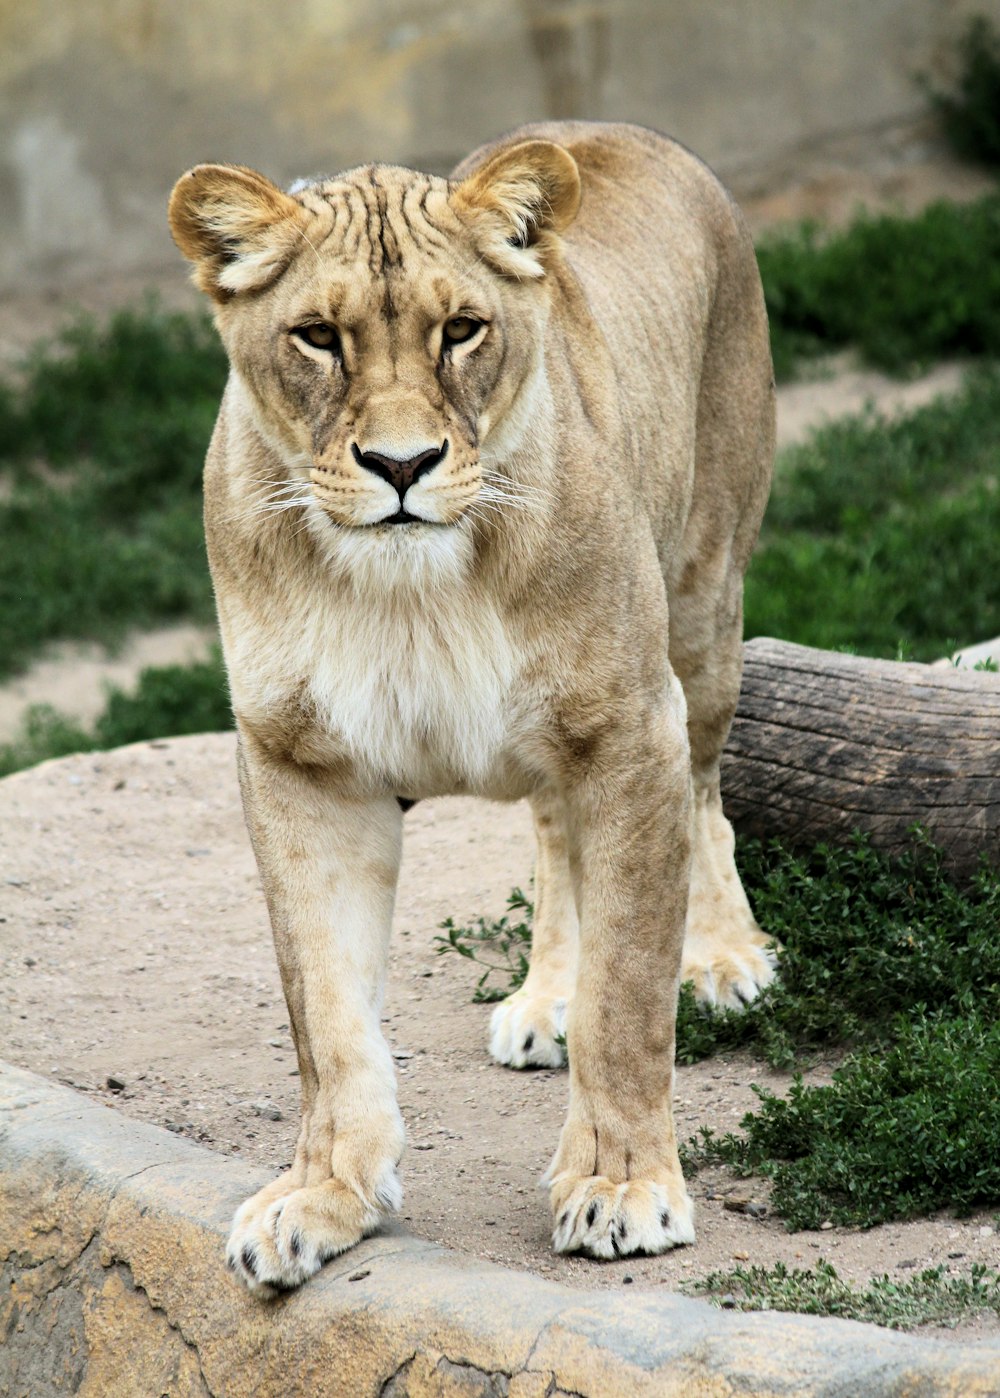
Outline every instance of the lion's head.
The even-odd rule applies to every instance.
[[[257,424],[284,463],[286,491],[311,489],[310,507],[340,529],[382,540],[452,526],[492,496],[479,451],[500,428],[538,363],[548,303],[544,279],[558,248],[558,235],[574,218],[581,194],[578,170],[569,152],[545,141],[526,141],[503,150],[458,184],[389,166],[367,166],[329,180],[298,183],[287,194],[251,169],[200,164],[181,178],[170,200],[170,221],[175,241],[196,266],[195,280],[216,302],[216,319],[234,370],[253,403]]]

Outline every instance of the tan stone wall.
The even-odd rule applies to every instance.
[[[945,70],[969,14],[985,10],[1000,21],[1000,0],[0,0],[0,292],[81,279],[108,271],[160,267],[172,257],[162,211],[173,178],[197,159],[224,159],[253,164],[281,181],[378,157],[443,170],[482,139],[525,120],[554,115],[636,119],[676,134],[738,184],[817,143],[868,130],[875,146],[887,130],[918,118],[925,104],[914,75]]]

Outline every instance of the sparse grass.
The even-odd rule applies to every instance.
[[[445,935],[434,937],[437,954],[454,952],[483,968],[473,993],[473,1001],[477,1003],[491,1003],[504,998],[523,983],[527,974],[534,906],[520,888],[514,888],[507,899],[508,913],[495,920],[478,917],[472,925],[460,926],[450,917],[439,925]],[[516,913],[521,915],[518,921],[511,920]]]
[[[790,1269],[780,1261],[772,1268],[739,1266],[727,1271],[716,1271],[683,1287],[688,1293],[704,1295],[723,1308],[750,1311],[773,1310],[864,1321],[893,1329],[911,1329],[926,1325],[950,1327],[986,1313],[1000,1313],[1000,1275],[977,1264],[964,1273],[951,1276],[944,1266],[924,1270],[910,1279],[897,1281],[884,1274],[859,1287],[842,1279],[830,1263],[820,1258],[813,1269]]]

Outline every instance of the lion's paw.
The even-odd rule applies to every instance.
[[[670,1198],[666,1186],[652,1181],[636,1180],[618,1183],[601,1176],[556,1179],[552,1186],[552,1202],[556,1220],[553,1235],[553,1247],[560,1253],[582,1252],[594,1258],[607,1259],[634,1254],[659,1254],[678,1246],[694,1243],[693,1206],[683,1187]]]
[[[680,980],[693,982],[695,998],[710,1006],[739,1010],[748,1006],[775,978],[777,962],[777,949],[773,941],[756,929],[738,941],[724,942],[697,939],[692,946],[685,945]]]
[[[536,995],[519,990],[500,1003],[493,1011],[490,1028],[490,1054],[501,1064],[515,1068],[538,1067],[559,1068],[566,1063],[565,1034],[567,999]]]
[[[287,1187],[287,1192],[277,1194],[281,1181],[260,1191],[237,1210],[227,1248],[227,1266],[255,1294],[266,1297],[295,1288],[313,1276],[325,1262],[355,1245],[377,1227],[385,1211],[398,1209],[403,1195],[394,1168],[377,1191],[377,1202],[363,1199],[357,1191],[334,1179],[310,1188]]]

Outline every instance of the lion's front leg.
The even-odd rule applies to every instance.
[[[671,1108],[676,1010],[689,877],[690,773],[682,703],[673,690],[640,727],[616,727],[613,738],[604,737],[572,783],[568,798],[571,833],[578,853],[581,917],[577,990],[567,1018],[571,1102],[557,1152],[547,1175],[555,1221],[553,1242],[557,1252],[581,1251],[602,1259],[632,1253],[659,1253],[694,1239],[692,1209],[679,1164]]]
[[[317,776],[267,758],[245,738],[241,743],[241,783],[248,823],[267,899],[301,1077],[302,1123],[292,1168],[241,1206],[234,1220],[227,1253],[230,1267],[251,1289],[265,1294],[301,1284],[328,1259],[357,1243],[402,1201],[397,1169],[404,1138],[391,1056],[379,1026],[390,927],[401,848],[401,812],[394,797],[357,802],[340,797]]]

